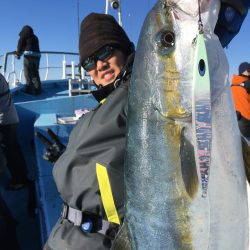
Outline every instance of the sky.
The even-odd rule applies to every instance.
[[[106,0],[1,0],[1,6],[0,25],[1,29],[0,50],[0,55],[3,55],[4,53],[16,50],[17,42],[19,37],[18,35],[21,29],[24,25],[29,25],[33,27],[35,34],[39,37],[40,43],[40,49],[43,51],[61,51],[78,52],[78,25],[85,16],[92,12],[99,12],[104,13]],[[121,0],[121,6],[123,27],[132,41],[136,44],[139,36],[140,30],[146,15],[151,8],[156,2],[156,0]],[[229,76],[238,71],[238,65],[243,61],[250,61],[249,45],[249,39],[250,13],[246,18],[239,33],[231,42],[225,50],[230,66]],[[109,7],[109,13],[117,17],[116,13]]]

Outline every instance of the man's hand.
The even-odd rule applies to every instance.
[[[13,52],[15,56],[18,60],[21,58],[21,55],[16,52],[18,51],[13,51]]]
[[[43,159],[50,161],[51,163],[55,163],[60,156],[62,155],[66,148],[66,146],[62,144],[58,138],[51,129],[48,128],[47,131],[48,134],[53,141],[51,141],[44,136],[44,135],[39,132],[36,132],[36,134],[37,138],[43,142],[46,146],[46,150],[44,154],[43,155]]]
[[[250,80],[248,80],[244,82],[244,86],[243,86],[246,90],[249,95],[250,93]]]

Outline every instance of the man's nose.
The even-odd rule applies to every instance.
[[[106,69],[107,65],[107,62],[99,60],[97,60],[96,65],[97,70],[100,71],[104,69]]]

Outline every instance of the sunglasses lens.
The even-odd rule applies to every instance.
[[[91,58],[86,59],[82,64],[82,67],[87,71],[93,70],[96,66],[96,61],[93,59]]]
[[[99,53],[95,56],[100,60],[103,61],[111,57],[113,51],[112,47],[108,46],[107,46],[103,48],[98,52]]]
[[[82,67],[87,71],[93,70],[96,66],[97,59],[98,60],[104,61],[108,59],[112,56],[113,52],[113,48],[109,46],[106,46],[101,49],[94,55],[88,58],[82,63]]]

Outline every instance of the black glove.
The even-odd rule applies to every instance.
[[[250,80],[248,80],[244,82],[244,86],[243,86],[246,90],[249,95],[250,93]]]
[[[44,159],[51,162],[51,163],[55,163],[60,156],[62,155],[66,148],[66,146],[62,144],[58,138],[51,129],[48,128],[47,131],[48,134],[54,142],[52,142],[45,137],[44,135],[39,132],[36,132],[36,135],[38,139],[39,139],[47,146],[46,149],[45,153],[43,155],[43,159]]]
[[[21,54],[20,54],[16,51],[11,52],[13,53],[18,60],[21,58]]]

